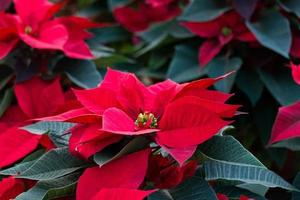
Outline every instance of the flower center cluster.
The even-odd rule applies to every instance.
[[[231,29],[227,27],[223,27],[221,31],[224,36],[229,36],[232,32],[232,30]]]
[[[24,31],[26,34],[30,34],[32,31],[32,27],[30,26],[26,26]]]
[[[155,115],[149,112],[143,112],[145,113],[140,113],[135,121],[136,128],[139,129],[140,129],[157,128],[158,124],[157,123],[157,118],[154,116]]]

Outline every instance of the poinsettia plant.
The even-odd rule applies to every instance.
[[[230,0],[226,1],[210,0],[79,0],[75,1],[55,0],[2,0],[0,6],[0,199],[35,200],[97,200],[227,200],[300,199],[299,157],[300,143],[300,69],[299,65],[300,51],[300,3],[296,0]]]

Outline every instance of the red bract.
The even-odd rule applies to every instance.
[[[292,76],[294,80],[297,84],[300,84],[300,65],[296,65],[292,63],[291,64]]]
[[[4,58],[10,51],[14,48],[18,41],[16,22],[16,17],[10,14],[0,13],[0,59]]]
[[[274,143],[279,141],[288,139],[298,137],[300,136],[300,102],[297,102],[291,105],[287,106],[285,106],[280,108],[275,121],[272,131],[271,140],[270,138],[270,143]]]
[[[2,200],[6,200],[13,199],[20,194],[25,191],[25,186],[21,179],[16,179],[13,177],[6,177],[8,178],[3,178],[0,182],[0,199]]]
[[[47,118],[43,118],[43,120],[65,121],[72,121],[80,119],[82,124],[86,118],[86,125],[79,125],[78,129],[74,128],[72,136],[76,138],[74,144],[72,138],[70,146],[80,146],[82,148],[88,148],[88,154],[82,154],[86,157],[91,155],[102,149],[110,143],[120,140],[122,136],[147,135],[155,140],[158,144],[164,148],[182,165],[189,157],[191,157],[197,145],[207,140],[215,134],[222,128],[231,122],[223,120],[223,118],[229,118],[234,115],[239,106],[233,105],[229,105],[224,103],[231,95],[215,91],[210,91],[206,89],[220,79],[206,79],[185,84],[178,84],[169,80],[147,87],[140,82],[133,74],[116,71],[109,69],[102,83],[97,88],[89,90],[74,90],[78,100],[85,107],[79,111],[77,110],[70,111],[61,115]],[[91,124],[91,118],[85,116],[91,116],[92,113],[99,118]],[[98,140],[98,147],[89,145]],[[100,119],[102,123],[98,123]]]
[[[129,6],[119,7],[114,9],[113,13],[117,21],[121,24],[127,29],[132,32],[144,31],[152,24],[158,22],[169,20],[175,17],[181,13],[181,11],[176,0],[169,0],[161,2],[147,1],[145,4],[142,0],[138,3],[138,7],[139,8],[135,9]]]
[[[233,40],[237,40],[247,42],[253,42],[257,40],[252,33],[248,30],[244,23],[242,18],[239,14],[234,11],[230,11],[225,13],[217,18],[211,21],[205,22],[184,22],[183,25],[187,28],[193,33],[201,37],[208,38],[201,46],[199,50],[199,57],[198,55],[200,66],[204,66],[210,62],[222,49],[228,43]]]
[[[217,196],[218,200],[229,200],[229,199],[226,195],[218,193]],[[240,200],[255,200],[251,198],[246,197],[248,196],[242,195],[241,195],[239,199]]]
[[[0,158],[1,156],[0,167],[4,167],[9,165],[24,157],[35,149],[40,143],[48,149],[53,147],[53,145],[46,135],[44,136],[32,134],[24,130],[20,129],[20,127],[27,125],[30,119],[54,114],[65,101],[63,93],[59,83],[59,78],[52,82],[43,81],[38,78],[34,78],[34,79],[15,85],[15,92],[19,106],[13,106],[7,110],[7,111],[0,121],[0,126],[2,131],[0,135]]]
[[[115,160],[100,168],[99,166],[87,169],[79,179],[77,188],[76,197],[77,200],[88,200],[92,199],[103,200],[141,200],[148,195],[154,191],[144,191],[138,190],[144,179],[146,174],[148,162],[148,158],[150,151],[149,149],[141,151],[123,157],[119,159]]]
[[[172,159],[165,158],[160,155],[155,155],[151,157],[149,161],[148,171],[147,178],[153,182],[155,187],[163,189],[175,187],[187,178],[192,177],[196,171],[197,163],[196,161],[192,161],[187,163],[181,167],[174,163]]]
[[[300,58],[300,32],[298,31],[293,31],[292,38],[292,45],[290,50],[290,54],[293,56],[297,58]]]
[[[35,0],[30,2],[30,4],[25,0],[14,0],[14,2],[17,14],[13,15],[2,13],[3,16],[0,19],[0,30],[2,30],[0,35],[0,47],[1,47],[0,58],[5,57],[15,45],[20,38],[31,47],[39,49],[49,49],[60,50],[70,57],[82,59],[87,59],[94,58],[84,40],[89,38],[92,36],[84,30],[86,29],[99,26],[99,24],[92,23],[88,20],[84,18],[74,17],[53,18],[54,14],[60,10],[63,4],[55,4],[51,3],[46,0]]]

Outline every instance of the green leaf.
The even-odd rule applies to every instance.
[[[215,180],[222,179],[234,181],[240,181],[246,183],[263,185],[264,186],[272,188],[277,187],[292,191],[297,191],[297,189],[279,176],[273,172],[269,170],[264,167],[245,164],[227,162],[218,160],[209,160],[205,162],[203,166],[205,173],[206,180]]]
[[[56,132],[60,132],[64,133],[67,131],[75,125],[74,123],[64,122],[58,122],[46,121],[42,121],[40,122],[39,122],[22,127],[22,129],[34,134],[41,135],[48,133],[49,131]]]
[[[282,105],[288,105],[293,103],[299,100],[300,98],[300,86],[295,83],[292,78],[290,70],[286,67],[280,66],[272,66],[272,68],[270,69],[264,68],[260,68],[259,67],[258,72],[262,80],[267,88],[277,101]]]
[[[198,64],[198,50],[186,45],[177,45],[175,48],[175,53],[172,60],[167,73],[167,78],[169,78],[177,82],[183,82],[190,81],[194,79],[198,78],[204,74],[203,69],[202,71],[200,67]]]
[[[245,93],[248,97],[252,104],[252,105],[256,105],[261,96],[263,91],[264,85],[256,71],[252,69],[249,69],[249,67],[247,67],[240,69],[238,72],[236,80],[236,84],[240,90]]]
[[[110,10],[112,10],[116,7],[124,6],[130,3],[132,1],[130,0],[108,0],[108,4],[110,8]]]
[[[246,149],[232,136],[221,136],[217,135],[212,138],[199,146],[199,150],[205,155],[209,157],[217,160],[230,162],[235,163],[254,165],[257,166],[264,167],[264,165],[252,154]]]
[[[55,65],[59,66],[63,66],[66,74],[71,81],[80,87],[87,89],[96,87],[100,82],[102,79],[101,75],[97,69],[97,68],[93,61],[87,60],[77,60],[73,59],[63,58]]]
[[[216,194],[215,193],[208,183],[208,182],[203,179],[203,178],[198,176],[194,176],[178,186],[172,189],[168,190],[161,190],[155,193],[154,193],[148,197],[148,200],[201,200],[217,200]]]
[[[227,4],[226,1],[212,0],[208,1],[204,0],[191,0],[189,4],[185,9],[183,13],[179,18],[180,20],[189,21],[195,21],[200,22],[209,21],[221,15],[225,12],[231,9],[230,8]]]
[[[77,170],[87,166],[86,162],[75,157],[69,153],[68,147],[64,147],[66,148],[59,148],[51,150],[38,159],[26,170],[22,172],[18,175],[15,177],[19,178],[23,178],[35,180],[48,180],[60,177],[71,173]]]
[[[30,167],[36,162],[36,160],[32,160],[34,161],[23,162],[7,169],[5,169],[1,171],[0,172],[1,175],[11,175],[15,176],[20,174],[27,170]]]
[[[300,5],[298,0],[278,0],[278,2],[281,6],[281,7],[285,9],[286,11],[295,13],[299,18],[300,16]]]
[[[95,28],[91,30],[91,33],[93,33],[94,37],[88,40],[87,42],[92,49],[94,47],[92,46],[96,46],[99,44],[115,42],[119,42],[130,38],[130,34],[126,31],[120,26],[118,26],[114,25],[114,26],[103,27],[99,28]]]
[[[180,25],[179,25],[178,21],[174,20],[173,20],[161,23],[157,23],[153,25],[148,29],[146,31],[140,32],[137,34],[144,40],[148,43],[146,47],[144,47],[137,52],[135,56],[140,56],[153,49],[157,47],[162,43],[169,37],[166,36],[171,36],[177,38],[183,38],[192,37],[193,35],[184,27]]]
[[[294,180],[293,185],[298,188],[300,189],[300,173],[298,172]],[[299,200],[300,198],[300,192],[293,192],[292,195],[292,200]]]
[[[77,181],[80,175],[80,173],[75,173],[63,177],[51,180],[44,181],[40,181],[32,188],[26,192],[23,193],[16,197],[16,200],[43,200],[54,199],[63,197],[68,196],[75,193]]]
[[[218,57],[214,59],[209,63],[209,64],[205,66],[205,72],[206,70],[208,76],[214,78],[220,76],[221,76],[232,71],[238,71],[242,64],[242,60],[240,58],[236,57],[228,59],[229,58],[222,57]],[[215,88],[218,90],[225,92],[230,92],[234,83],[236,76],[237,73],[235,73],[224,79],[219,81],[215,84]]]
[[[300,138],[292,138],[290,139],[281,141],[272,145],[271,147],[280,148],[285,148],[289,149],[293,151],[300,151]]]
[[[105,149],[100,152],[96,153],[94,156],[94,161],[100,166],[102,166],[116,159],[128,154],[141,150],[148,146],[149,146],[149,140],[142,136],[143,137],[137,137],[132,140],[122,148],[116,152],[109,149],[105,150]]]
[[[14,96],[13,94],[13,90],[10,88],[11,89],[7,89],[4,94],[1,100],[0,105],[0,117],[1,117],[10,105],[12,101]]]
[[[289,21],[276,10],[263,11],[257,21],[253,22],[246,22],[247,26],[256,37],[259,42],[264,46],[274,51],[287,58],[288,58],[292,40],[291,29],[290,31]]]

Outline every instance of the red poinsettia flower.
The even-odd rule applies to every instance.
[[[113,161],[107,164],[100,168],[99,166],[86,169],[85,171],[79,179],[76,194],[76,199],[79,200],[142,200],[147,196],[153,192],[153,190],[147,191],[140,190],[138,189],[144,180],[147,170],[149,153],[151,152],[149,149],[134,153]]]
[[[0,28],[1,32],[0,37],[0,47],[2,47],[0,53],[0,58],[5,57],[15,45],[19,38],[33,48],[42,49],[49,49],[60,50],[70,57],[82,59],[88,59],[93,58],[93,56],[84,40],[87,39],[92,35],[84,30],[88,28],[98,27],[100,25],[92,22],[85,18],[73,17],[53,18],[54,14],[59,11],[64,4],[60,3],[56,4],[51,3],[46,0],[34,0],[29,5],[27,0],[14,0],[14,2],[17,14],[13,15],[2,13],[0,20]]]
[[[159,153],[159,155],[154,155],[150,157],[147,176],[149,180],[151,180],[156,188],[164,189],[169,188],[175,187],[187,178],[192,177],[196,171],[197,163],[196,161],[191,161],[180,167],[175,163],[174,163],[172,159],[166,157],[162,157]]]
[[[291,62],[291,66],[290,64],[292,72],[292,76],[294,80],[297,84],[300,84],[300,65],[296,65],[292,63]]]
[[[178,0],[168,0],[166,1],[148,1],[144,2],[142,1],[138,2],[138,8],[136,9],[129,6],[118,7],[113,10],[113,13],[117,21],[127,29],[132,32],[144,31],[152,24],[158,22],[169,20],[179,15],[181,11],[178,5]]]
[[[233,40],[237,40],[247,42],[253,42],[257,40],[252,33],[248,30],[244,23],[243,19],[237,12],[233,11],[229,11],[220,16],[213,20],[206,22],[184,22],[183,25],[187,28],[193,33],[199,36],[204,38],[208,38],[201,46],[199,50],[199,57],[198,55],[200,66],[204,66],[210,62],[222,49],[228,43]]]
[[[80,147],[89,149],[89,156],[104,148],[107,145],[119,140],[124,136],[142,135],[146,134],[150,137],[154,136],[155,141],[164,148],[182,165],[194,153],[196,146],[210,138],[222,128],[232,122],[223,119],[232,117],[235,113],[239,106],[233,105],[229,105],[224,103],[231,95],[215,91],[210,91],[206,89],[220,79],[205,79],[185,84],[178,84],[169,80],[147,87],[138,80],[134,74],[115,71],[109,69],[102,83],[97,88],[89,90],[75,90],[74,92],[78,100],[85,108],[70,111],[57,116],[39,119],[41,120],[70,121],[79,120],[84,123],[84,117],[86,121],[81,127],[74,128],[72,137],[76,138],[74,144],[72,138],[70,146],[79,146],[78,141],[80,141]],[[97,142],[97,146],[90,145],[90,142]],[[98,115],[98,121],[92,122]],[[102,123],[98,123],[100,119]]]
[[[36,149],[39,144],[43,145],[47,149],[54,148],[53,144],[46,135],[42,136],[32,134],[19,128],[26,125],[31,122],[29,120],[34,118],[46,116],[57,113],[65,103],[65,98],[58,79],[52,82],[42,80],[36,77],[28,81],[16,84],[15,88],[15,92],[18,102],[18,106],[11,106],[0,120],[0,126],[1,130],[0,137],[0,158],[1,156],[0,167],[4,167],[9,165],[22,158]]]
[[[300,102],[297,102],[293,104],[288,106],[284,106],[280,108],[274,123],[271,136],[270,143],[273,143],[292,138],[299,137],[300,135]]]

